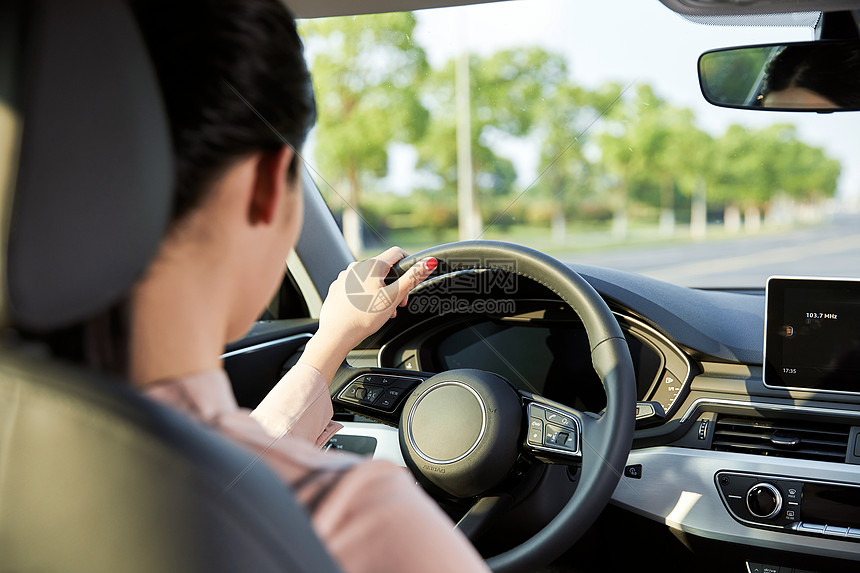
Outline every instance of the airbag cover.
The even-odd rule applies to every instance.
[[[486,412],[483,402],[474,390],[458,382],[442,382],[421,396],[416,402],[411,412],[410,435],[417,452],[422,457],[434,463],[450,463],[461,459],[476,448],[483,435],[486,425]]]
[[[471,497],[485,492],[497,485],[506,477],[516,461],[518,453],[518,441],[522,427],[522,408],[519,396],[509,383],[497,375],[485,371],[463,369],[446,372],[432,377],[417,387],[406,402],[401,416],[400,433],[401,449],[407,464],[418,479],[457,497]]]

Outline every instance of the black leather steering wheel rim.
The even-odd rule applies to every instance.
[[[634,369],[625,338],[609,307],[588,282],[566,265],[548,255],[520,245],[491,241],[476,240],[436,246],[403,259],[392,270],[392,276],[400,276],[416,262],[428,257],[434,257],[440,262],[435,273],[440,274],[469,269],[497,269],[512,272],[537,282],[555,293],[576,312],[586,329],[594,367],[606,392],[607,406],[601,417],[590,425],[595,429],[587,436],[583,434],[582,473],[576,492],[556,516],[539,532],[523,543],[486,561],[490,569],[499,573],[524,571],[545,565],[564,553],[593,523],[608,502],[620,479],[630,451],[635,421],[636,390]],[[513,260],[516,264],[513,270],[508,263]],[[493,261],[505,261],[502,267]]]

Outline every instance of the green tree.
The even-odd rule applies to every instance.
[[[714,199],[725,204],[725,219],[727,227],[737,230],[741,211],[745,212],[745,222],[749,230],[757,229],[762,211],[778,196],[800,201],[819,201],[834,194],[841,167],[839,161],[829,158],[822,149],[808,145],[800,140],[795,127],[790,124],[775,124],[764,128],[751,129],[736,125],[731,125],[717,143],[713,157],[714,164],[712,186]]]
[[[777,189],[793,199],[804,201],[817,201],[834,196],[841,171],[841,163],[837,160],[829,157],[822,148],[809,145],[797,138],[795,133],[792,129],[784,138],[782,144],[777,151],[780,164],[777,181]]]
[[[566,65],[563,57],[537,48],[502,50],[487,57],[473,55],[469,57],[472,170],[474,183],[481,201],[493,213],[501,213],[509,204],[517,174],[512,161],[498,153],[495,141],[506,136],[524,137],[532,132],[541,108],[550,96],[566,79]],[[425,138],[417,145],[420,168],[437,179],[439,188],[452,195],[457,191],[457,163],[455,105],[455,73],[454,62],[450,61],[425,84],[424,101],[431,114],[432,120]]]
[[[542,142],[538,166],[539,178],[531,191],[530,204],[534,222],[551,221],[553,239],[558,243],[563,243],[566,239],[568,219],[580,216],[589,203],[595,199],[595,180],[600,172],[587,157],[587,146],[592,127],[599,122],[601,117],[612,105],[617,95],[614,90],[590,91],[567,80],[546,95],[537,111],[537,138]]]
[[[627,235],[628,208],[633,204],[642,205],[661,212],[661,228],[666,235],[674,234],[674,215],[676,194],[680,193],[693,199],[694,211],[692,218],[694,235],[703,233],[704,227],[705,197],[709,164],[710,137],[696,126],[695,117],[692,111],[672,105],[657,95],[649,85],[642,84],[624,95],[619,94],[619,99],[595,139],[600,151],[600,167],[607,175],[610,205],[613,212],[613,234],[620,239]]]
[[[629,142],[637,155],[636,170],[633,174],[633,197],[644,204],[660,208],[660,229],[665,236],[673,236],[675,229],[675,199],[678,192],[691,196],[702,192],[702,176],[706,171],[710,138],[695,125],[695,116],[691,110],[674,106],[656,95],[649,86],[642,86],[637,91],[636,99],[640,106],[640,112],[630,131]]]
[[[345,190],[343,197],[347,203],[343,213],[344,236],[353,251],[358,254],[362,249],[359,210],[362,188],[387,174],[389,146],[395,142],[412,143],[421,138],[426,130],[428,115],[418,96],[418,89],[430,71],[424,50],[412,41],[416,20],[410,12],[344,18],[313,20],[302,22],[300,29],[308,48],[318,105],[315,158],[323,176]]]
[[[650,86],[640,85],[631,93],[623,93],[620,86],[607,86],[617,94],[615,103],[606,115],[606,119],[595,139],[600,152],[600,164],[606,175],[605,179],[609,188],[609,206],[613,213],[612,234],[618,238],[625,238],[627,234],[629,203],[634,197],[634,191],[647,185],[654,154],[660,147],[661,137],[655,137],[654,124],[650,119],[653,113],[652,107],[662,106],[663,102],[657,98]]]

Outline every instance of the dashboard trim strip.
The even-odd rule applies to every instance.
[[[223,354],[218,358],[224,359],[239,355],[256,351],[269,347],[278,345],[283,343],[295,341],[304,338],[310,339],[313,335],[309,333],[302,333],[276,339],[261,343],[248,347],[235,350]]]
[[[684,392],[689,390],[692,379],[693,368],[692,363],[687,355],[667,337],[657,330],[641,320],[626,314],[623,314],[617,311],[612,311],[614,315],[648,332],[660,340],[675,353],[675,355],[680,357],[686,366],[686,370],[678,393],[675,398],[681,397]],[[654,381],[646,394],[644,398],[651,396],[651,400],[655,398],[663,373],[658,373],[658,379]],[[663,406],[668,417],[675,407],[675,399],[671,403]],[[668,366],[664,364],[664,372],[668,371]]]
[[[626,314],[623,314],[617,311],[612,311],[614,315],[618,316],[635,324],[659,338],[668,346],[675,351],[677,355],[681,357],[687,366],[687,372],[685,377],[684,384],[688,383],[692,372],[692,363],[685,353],[667,337],[659,331],[641,320]]]
[[[702,405],[727,406],[739,406],[759,410],[800,412],[815,414],[820,414],[844,416],[860,419],[860,412],[840,409],[789,405],[724,399],[708,398],[698,398],[693,402],[680,419],[680,423],[682,424],[691,418]]]

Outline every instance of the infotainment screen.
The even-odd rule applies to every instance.
[[[767,386],[860,393],[860,280],[772,277],[767,282],[764,357],[764,381]]]

